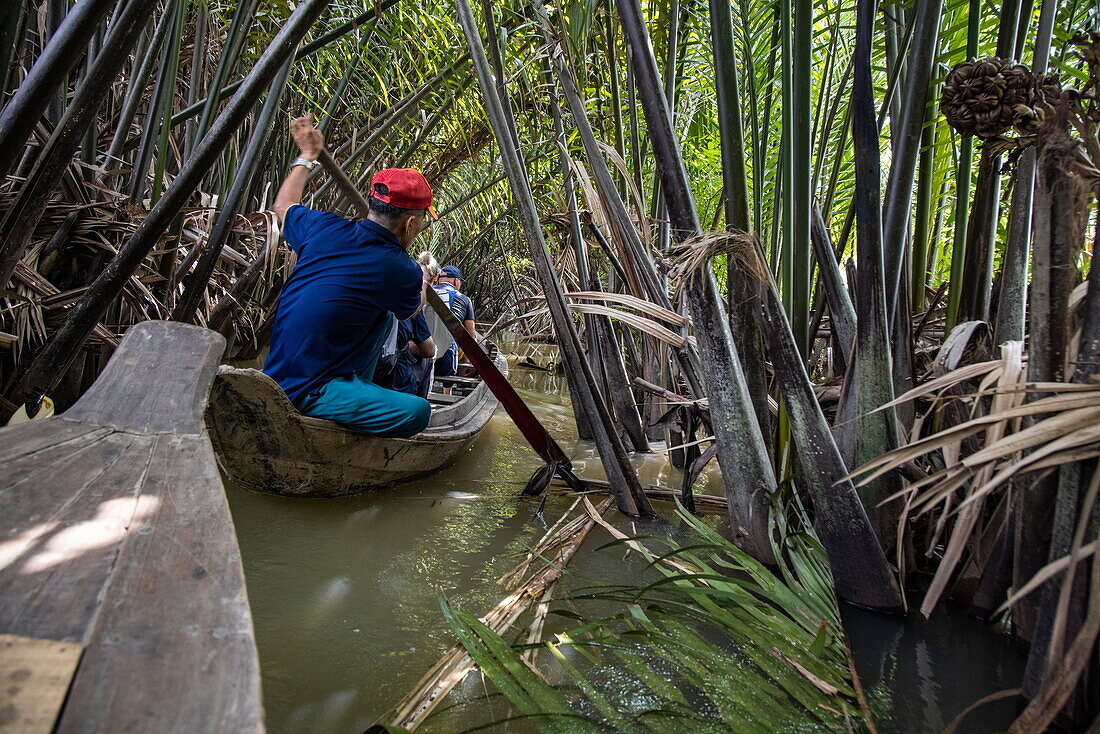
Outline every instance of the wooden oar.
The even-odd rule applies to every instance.
[[[548,464],[551,471],[541,471],[531,480],[534,485],[544,477],[547,487],[554,474],[558,474],[570,484],[584,484],[571,472],[571,461],[503,375],[492,360],[433,289],[429,286],[426,290],[427,302],[446,325],[458,344],[477,369],[479,374],[520,430],[522,434],[538,455]],[[364,218],[369,214],[369,204],[332,157],[327,150],[322,150],[318,160],[331,176],[344,195],[356,208]]]

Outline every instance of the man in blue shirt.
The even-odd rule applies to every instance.
[[[472,337],[476,339],[474,310],[471,299],[459,291],[463,281],[460,269],[452,264],[441,268],[434,287],[443,302],[447,304],[454,315],[465,327]],[[438,376],[452,376],[458,373],[458,344],[452,340],[448,349],[436,359],[434,374]]]
[[[300,203],[308,175],[323,148],[323,138],[307,115],[291,122],[291,131],[301,153],[276,196],[273,208],[283,224],[283,236],[299,258],[280,296],[264,371],[277,381],[294,405],[305,415],[333,420],[359,431],[382,436],[407,437],[423,431],[430,417],[430,404],[423,398],[382,388],[371,381],[385,339],[391,332],[392,318],[409,319],[424,306],[424,271],[406,250],[423,229],[425,217],[431,214],[432,190],[420,172],[409,169],[385,169],[374,176],[369,197],[370,213],[366,220],[352,221],[331,213],[308,209]]]

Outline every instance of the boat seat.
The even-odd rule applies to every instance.
[[[444,384],[463,385],[474,387],[482,382],[480,378],[455,376],[444,376],[440,377],[435,378]]]
[[[430,403],[441,405],[452,405],[458,402],[462,399],[463,395],[436,393],[433,392],[428,395],[428,399]]]

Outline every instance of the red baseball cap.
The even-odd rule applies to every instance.
[[[433,220],[438,218],[432,205],[433,192],[424,175],[416,169],[388,168],[377,172],[371,182],[371,196],[394,206],[406,209],[426,209]],[[384,184],[388,189],[388,194],[381,194],[376,189],[376,184]]]

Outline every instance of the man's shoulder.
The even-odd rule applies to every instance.
[[[395,252],[391,250],[388,255],[393,261],[394,266],[402,269],[409,278],[415,278],[418,288],[423,281],[423,272],[419,264],[409,256],[407,252],[400,250]]]
[[[295,204],[287,209],[283,223],[283,236],[295,251],[300,253],[305,246],[314,247],[313,243],[345,238],[351,234],[347,227],[354,226],[352,222],[334,213],[311,209],[301,204]]]
[[[313,226],[322,225],[338,226],[353,224],[350,220],[335,213],[313,209],[301,204],[294,204],[286,210],[285,222],[292,225],[299,224],[308,224]]]

